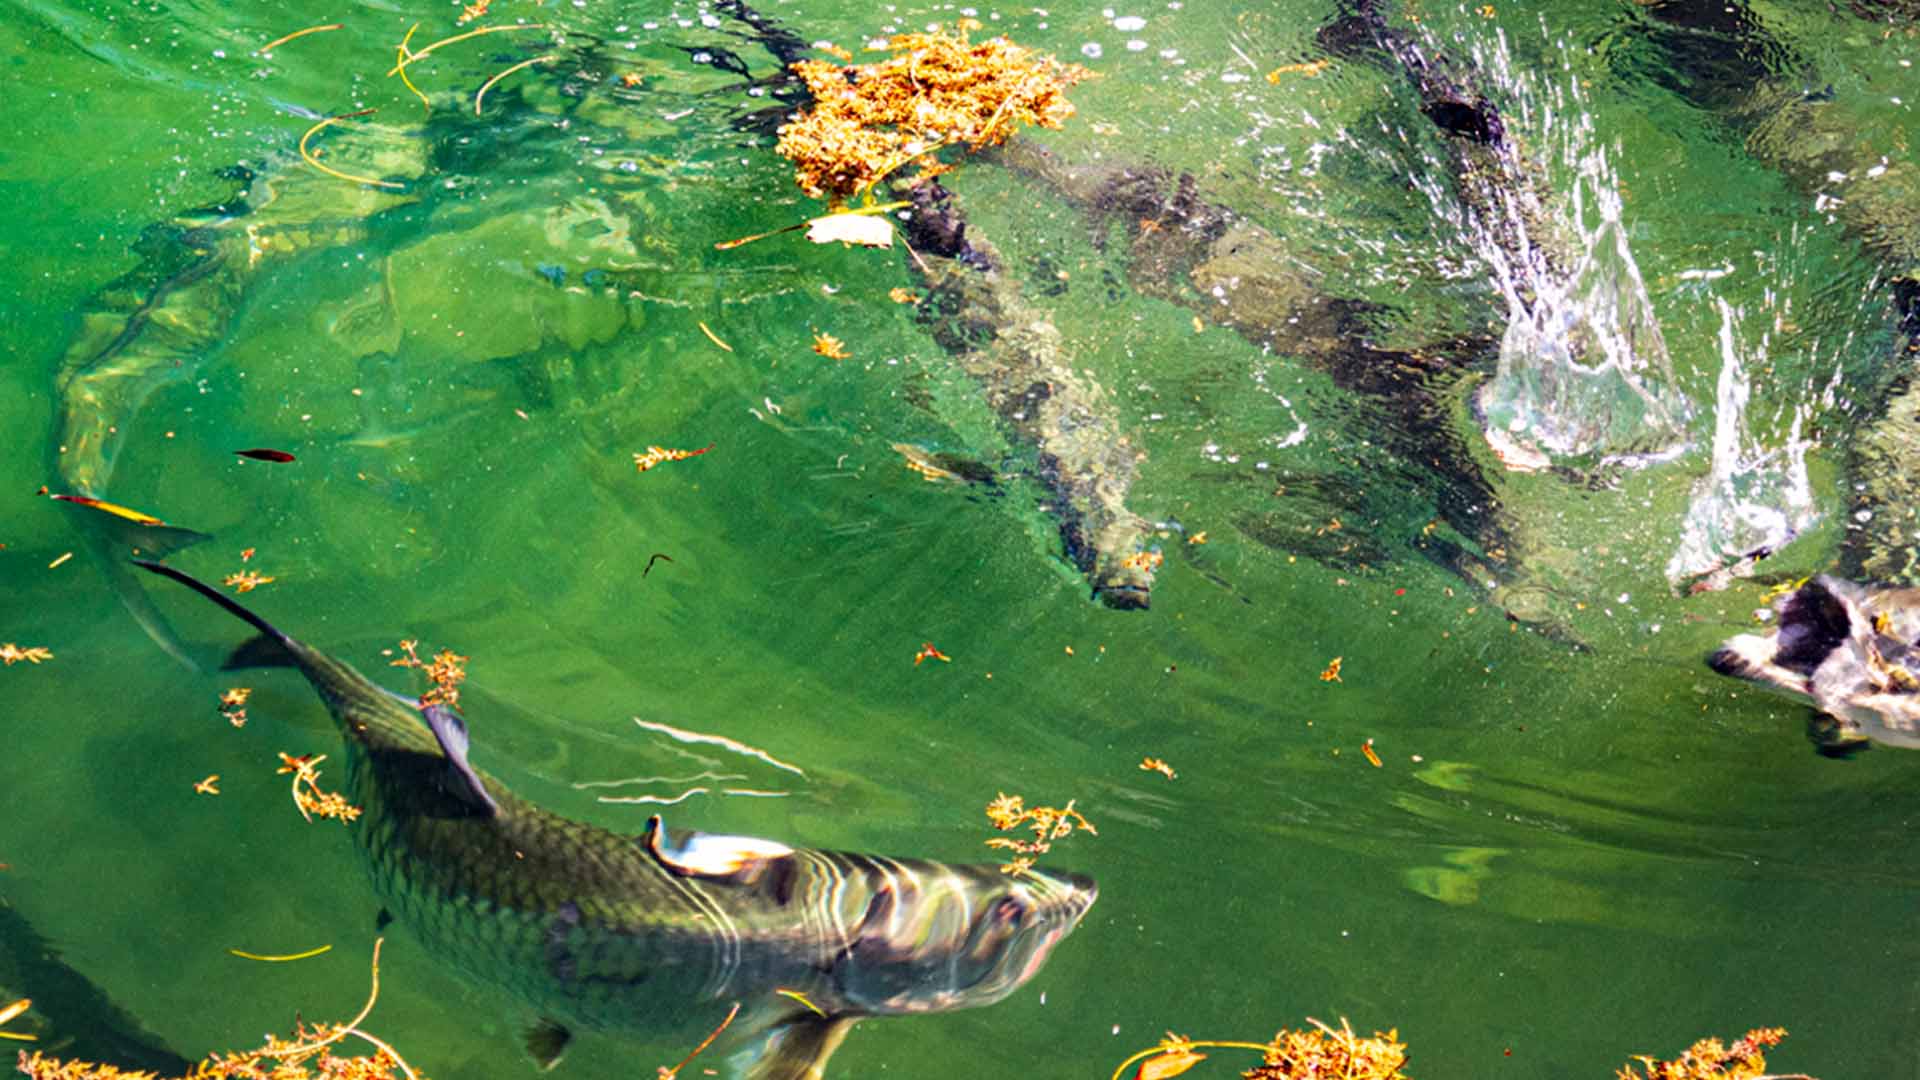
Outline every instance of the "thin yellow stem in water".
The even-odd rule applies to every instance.
[[[309,129],[301,138],[298,145],[300,155],[309,165],[326,174],[344,180],[392,189],[401,189],[405,186],[398,183],[344,173],[322,164],[308,148],[308,143],[313,136],[325,128],[339,121],[370,115],[378,110],[370,108],[351,113],[325,118]]]
[[[498,73],[484,83],[475,95],[474,109],[476,116],[480,115],[484,96],[491,87],[505,78],[532,65],[557,59],[557,55],[549,54],[518,63]]]
[[[714,244],[716,250],[730,250],[760,240],[809,227],[820,218],[814,218],[770,231]],[[871,204],[851,210],[843,210],[821,217],[830,217],[840,215],[878,215],[909,206],[909,202],[904,200],[883,204]],[[800,770],[775,762],[781,766],[795,772]]]
[[[280,955],[265,955],[252,953],[237,949],[228,949],[230,954],[240,958],[264,962],[291,962],[321,955],[331,950],[333,946],[330,944],[294,954]]]
[[[707,1049],[730,1024],[740,1010],[741,1005],[737,1000],[732,1006],[727,1016],[712,1033],[684,1059],[670,1070],[665,1070],[665,1077],[675,1077],[681,1069],[685,1067]]]
[[[398,73],[407,66],[432,53],[440,47],[490,33],[523,31],[541,29],[545,29],[545,24],[529,24],[525,25],[485,27],[438,41],[415,53],[410,53],[385,74],[390,77]]]
[[[380,1039],[355,1027],[350,1026],[342,1030],[341,1034],[351,1034],[374,1046],[393,1060],[403,1071],[410,1080],[420,1080],[417,1074],[391,1045]]]
[[[1184,1045],[1191,1048],[1237,1048],[1263,1052],[1270,1048],[1267,1044],[1235,1041],[1193,1041]],[[1165,1045],[1158,1045],[1136,1053],[1121,1063],[1114,1071],[1111,1080],[1121,1080],[1122,1075],[1129,1066],[1144,1059],[1166,1052]]]
[[[396,61],[402,65],[398,72],[404,85],[422,100],[424,111],[430,113],[430,99],[413,84],[404,68],[404,63],[411,54],[409,48],[410,39],[420,26],[417,21],[409,30],[397,48]]]
[[[802,992],[784,988],[777,988],[774,992],[778,995],[787,997],[797,1002],[822,1018],[828,1018],[828,1014],[822,1010],[809,999]]]
[[[807,227],[809,222],[804,221],[798,223],[767,232],[722,242],[718,242],[714,245],[717,250],[729,250],[750,243],[773,236]]]
[[[360,1013],[349,1023],[335,1026],[333,1034],[310,1044],[290,1048],[283,1054],[275,1055],[282,1060],[307,1055],[338,1041],[350,1032],[355,1033],[359,1025],[371,1012],[377,1000],[379,988],[379,955],[384,941],[384,937],[375,939],[371,964],[371,986],[369,998]]]
[[[707,325],[704,321],[699,321],[698,326],[708,338],[711,341],[719,347],[730,353],[734,351],[730,345],[716,335]]]
[[[276,47],[297,38],[313,33],[340,30],[344,24],[337,23],[313,26],[296,31],[274,40],[255,50],[256,55],[266,54]]]

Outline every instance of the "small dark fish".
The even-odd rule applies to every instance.
[[[257,460],[280,463],[288,463],[296,460],[295,455],[284,451],[264,448],[253,448],[233,451],[236,455]]]

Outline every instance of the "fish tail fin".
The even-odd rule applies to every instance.
[[[745,1080],[823,1080],[826,1063],[859,1018],[851,1016],[804,1016],[776,1027],[753,1053],[744,1075]]]
[[[393,747],[420,752],[433,745],[414,702],[384,689],[348,665],[285,634],[243,604],[181,570],[154,561],[134,559],[133,564],[148,572],[173,579],[193,590],[258,630],[261,638],[243,645],[232,658],[241,665],[291,666],[299,670],[320,695],[347,741],[364,748]]]
[[[159,562],[141,559],[131,559],[133,564],[153,573],[170,578],[194,590],[235,616],[252,625],[289,655],[295,652],[296,643],[288,636],[245,606],[220,592],[212,586],[182,571]]]
[[[220,667],[224,671],[297,666],[297,659],[280,640],[269,634],[263,633],[251,638],[231,651]]]

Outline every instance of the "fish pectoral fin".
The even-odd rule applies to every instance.
[[[458,715],[444,705],[434,704],[422,708],[422,717],[435,737],[446,759],[450,790],[467,805],[487,816],[497,816],[499,807],[468,760],[469,736],[465,723]]]
[[[819,1017],[808,1015],[775,1027],[759,1047],[748,1054],[743,1073],[744,1080],[823,1080],[826,1063],[859,1018],[848,1016]]]
[[[543,1017],[528,1029],[524,1036],[524,1044],[529,1054],[543,1071],[549,1071],[557,1065],[572,1040],[572,1034],[568,1028],[553,1019]]]

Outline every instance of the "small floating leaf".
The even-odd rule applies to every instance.
[[[838,242],[869,247],[890,248],[893,240],[893,225],[884,218],[869,213],[845,212],[814,218],[808,222],[807,239],[818,244]]]
[[[1208,1056],[1189,1050],[1163,1053],[1142,1062],[1136,1075],[1136,1080],[1167,1080],[1191,1069]]]

